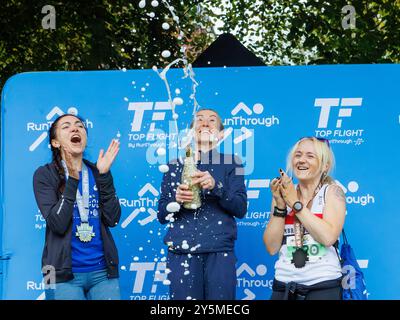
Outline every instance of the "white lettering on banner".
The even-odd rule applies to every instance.
[[[143,293],[146,279],[146,275],[150,272],[154,275],[151,282],[152,283],[151,288],[151,292],[152,294],[156,293],[158,284],[159,282],[163,283],[163,281],[167,279],[167,274],[165,273],[166,267],[166,262],[157,262],[159,263],[151,262],[132,262],[130,266],[130,271],[136,272],[134,280],[132,294],[139,294]],[[145,297],[144,295],[140,297]]]
[[[355,181],[350,181],[347,185],[347,189],[339,180],[335,180],[335,181],[342,189],[346,196],[346,203],[349,204],[357,204],[362,206],[366,206],[370,204],[374,204],[375,202],[375,197],[372,195],[368,193],[369,194],[357,195],[349,195],[349,193],[357,193],[359,189],[359,183]]]
[[[253,212],[247,212],[245,218],[248,219],[269,219],[270,212],[259,212],[255,211]]]
[[[251,125],[256,126],[263,126],[270,127],[274,125],[279,125],[279,118],[278,118],[273,115],[273,116],[269,117],[259,118],[245,118],[241,116],[236,116],[231,118],[225,119],[224,123],[223,121],[224,126],[247,126]]]
[[[268,189],[270,184],[270,179],[251,179],[249,180],[245,180],[244,182],[246,186],[248,202],[247,201],[248,210],[246,214],[245,219],[254,219],[263,220],[263,222],[257,221],[237,221],[237,226],[246,227],[263,227],[265,220],[268,220],[270,216],[270,211],[254,211],[250,210],[250,203],[254,201],[251,200],[259,199],[261,189]]]
[[[34,281],[27,281],[26,286],[26,290],[40,290],[45,290],[45,284],[42,282],[38,283]]]
[[[270,179],[250,179],[247,188],[247,195],[248,199],[258,199],[259,197],[261,187],[262,188],[266,189],[269,188],[270,183]],[[247,180],[245,180],[245,185],[247,185]],[[255,190],[248,190],[251,189],[255,189],[253,188],[258,188]]]
[[[137,222],[142,226],[146,225],[157,219],[157,212],[153,208],[157,207],[158,201],[159,192],[154,186],[148,183],[140,189],[138,193],[139,199],[131,200],[123,198],[119,199],[121,206],[126,207],[133,207],[135,208],[129,215],[121,224],[121,228],[125,228],[142,212],[147,212],[149,215],[145,218]],[[144,197],[148,192],[155,198]]]
[[[354,107],[361,107],[362,105],[363,98],[316,98],[313,106],[321,108],[318,124],[318,130],[315,130],[316,137],[329,139],[331,144],[335,143],[361,145],[364,141],[362,137],[364,133],[364,129],[342,129],[343,119],[352,117],[352,112]],[[331,109],[339,106],[336,122],[334,129],[328,128],[329,120],[331,118]]]
[[[43,131],[39,136],[29,147],[29,151],[31,152],[35,151],[38,146],[44,141],[45,141],[48,136],[48,131],[53,123],[54,122],[50,120],[54,117],[58,117],[64,114],[64,113],[58,106],[54,106],[51,110],[46,116],[46,122],[42,123],[28,122],[26,126],[26,132],[32,132]],[[71,107],[67,110],[67,114],[78,115],[78,111],[76,107]],[[88,118],[84,122],[85,127],[89,129],[93,129],[93,123]]]
[[[35,229],[41,230],[45,230],[46,226],[46,221],[40,212],[40,210],[39,209],[35,215],[34,214],[35,218]]]
[[[263,264],[258,265],[255,271],[246,263],[242,263],[236,271],[237,279],[237,284],[238,288],[244,288],[244,292],[246,296],[242,300],[251,300],[256,298],[256,295],[249,289],[254,287],[259,288],[259,287],[268,288],[272,288],[273,279],[250,279],[246,278],[246,275],[253,278],[257,275],[263,278],[267,273],[267,267]]]
[[[316,98],[314,105],[316,107],[320,107],[321,109],[318,125],[318,128],[327,128],[331,108],[339,105],[340,98]],[[340,106],[345,107],[354,107],[362,105],[362,98],[342,98]],[[352,113],[352,108],[340,108],[339,111],[339,117],[351,117]],[[342,123],[342,119],[338,119],[336,124],[336,128],[341,128]]]
[[[261,126],[270,127],[274,125],[280,125],[279,119],[273,115],[269,117],[249,117],[254,114],[260,115],[264,110],[264,106],[260,103],[255,103],[251,110],[245,103],[241,102],[236,105],[236,106],[231,112],[232,117],[225,119],[223,123],[225,127],[226,126]],[[243,112],[243,116],[239,115],[237,117],[238,112]]]
[[[134,115],[133,120],[131,126],[131,131],[136,132],[141,131],[142,124],[145,111],[149,111],[154,110],[153,114],[152,117],[152,121],[162,121],[165,119],[165,114],[167,110],[172,110],[170,103],[161,101],[156,102],[130,102],[128,106],[128,111],[134,111]],[[150,126],[150,131],[154,131],[155,127],[155,123],[153,122]],[[154,105],[154,109],[153,108]]]

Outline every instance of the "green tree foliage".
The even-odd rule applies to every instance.
[[[265,62],[273,65],[296,64],[363,63],[398,63],[400,59],[400,0],[382,0],[378,1],[358,0],[349,1],[297,0],[230,0],[168,0],[175,10],[183,36],[180,40],[176,24],[162,0],[158,0],[159,5],[154,8],[151,4],[152,0],[146,0],[146,8],[139,8],[139,0],[100,0],[82,1],[77,0],[61,1],[1,0],[0,5],[0,90],[7,78],[18,72],[46,70],[91,70],[151,68],[154,64],[161,67],[181,55],[180,48],[186,44],[186,53],[190,63],[222,32],[230,32]],[[56,10],[56,30],[44,29],[41,20],[46,16],[41,12],[43,5],[53,5]],[[348,4],[352,5],[356,11],[355,29],[344,29],[341,22],[346,16],[341,9]],[[160,52],[167,49],[171,52],[171,57],[163,59]],[[162,29],[163,22],[168,22],[172,27],[168,30]],[[219,23],[223,25],[218,31],[215,25]],[[156,15],[150,18],[151,11]]]
[[[193,52],[205,48],[215,38],[211,31],[211,22],[202,17],[198,9],[199,0],[170,1],[173,5],[183,33],[182,39],[178,39],[177,25],[170,13],[160,0],[158,6],[153,7],[150,0],[146,0],[146,8],[140,8],[137,0],[95,0],[87,1],[75,0],[61,1],[1,0],[0,5],[0,89],[4,84],[5,80],[14,74],[26,71],[59,70],[101,70],[124,68],[132,69],[141,68],[150,68],[154,65],[161,67],[174,58],[181,57],[180,46],[187,42],[191,49],[188,53],[189,58],[194,59]],[[41,21],[46,15],[41,13],[43,5],[52,4],[56,10],[56,30],[44,29]],[[162,50],[169,50],[172,54],[167,60],[161,57]],[[170,24],[170,30],[163,30],[162,25],[165,21]],[[152,11],[156,16],[150,17]]]
[[[253,1],[239,0],[229,2],[227,11],[222,18],[225,23],[222,31],[229,31],[236,30],[239,40],[266,62],[274,65],[289,64],[301,64],[396,63],[400,62],[400,0],[386,0],[374,1],[364,0],[334,1],[312,0],[285,0]],[[346,5],[353,5],[355,12],[355,28],[343,28],[342,21],[347,19],[348,12],[342,13],[342,8]]]

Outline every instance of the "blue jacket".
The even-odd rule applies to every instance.
[[[198,210],[189,210],[181,207],[180,211],[174,214],[175,221],[171,224],[163,241],[173,253],[202,253],[228,251],[232,251],[234,247],[234,242],[237,238],[237,228],[235,217],[243,218],[247,211],[247,197],[243,173],[243,167],[240,160],[232,155],[224,155],[214,150],[201,154],[201,160],[196,164],[199,171],[208,171],[215,180],[216,184],[212,191],[203,190],[201,195],[202,205]],[[169,202],[175,202],[177,184],[181,179],[183,164],[178,161],[174,161],[169,164],[169,171],[163,175],[161,194],[158,207],[158,220],[162,225],[170,222],[165,219],[170,212],[165,209]],[[189,248],[181,247],[185,240]]]

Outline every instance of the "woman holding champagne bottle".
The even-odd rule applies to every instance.
[[[158,218],[161,224],[171,223],[164,240],[169,250],[167,259],[168,279],[170,283],[170,298],[176,300],[196,299],[201,300],[235,300],[236,276],[234,245],[237,235],[237,230],[235,218],[243,218],[247,210],[247,198],[243,174],[243,167],[240,160],[232,155],[218,153],[216,149],[218,141],[223,138],[223,125],[219,115],[212,109],[202,109],[196,113],[195,120],[191,127],[194,132],[194,151],[189,147],[186,151],[186,156],[183,164],[176,160],[169,163],[169,171],[164,174],[161,189],[161,193],[158,209]]]

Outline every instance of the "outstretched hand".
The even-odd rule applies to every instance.
[[[100,174],[103,174],[108,172],[119,151],[120,142],[117,140],[113,139],[110,144],[105,154],[103,149],[100,150],[98,159],[96,164]]]

